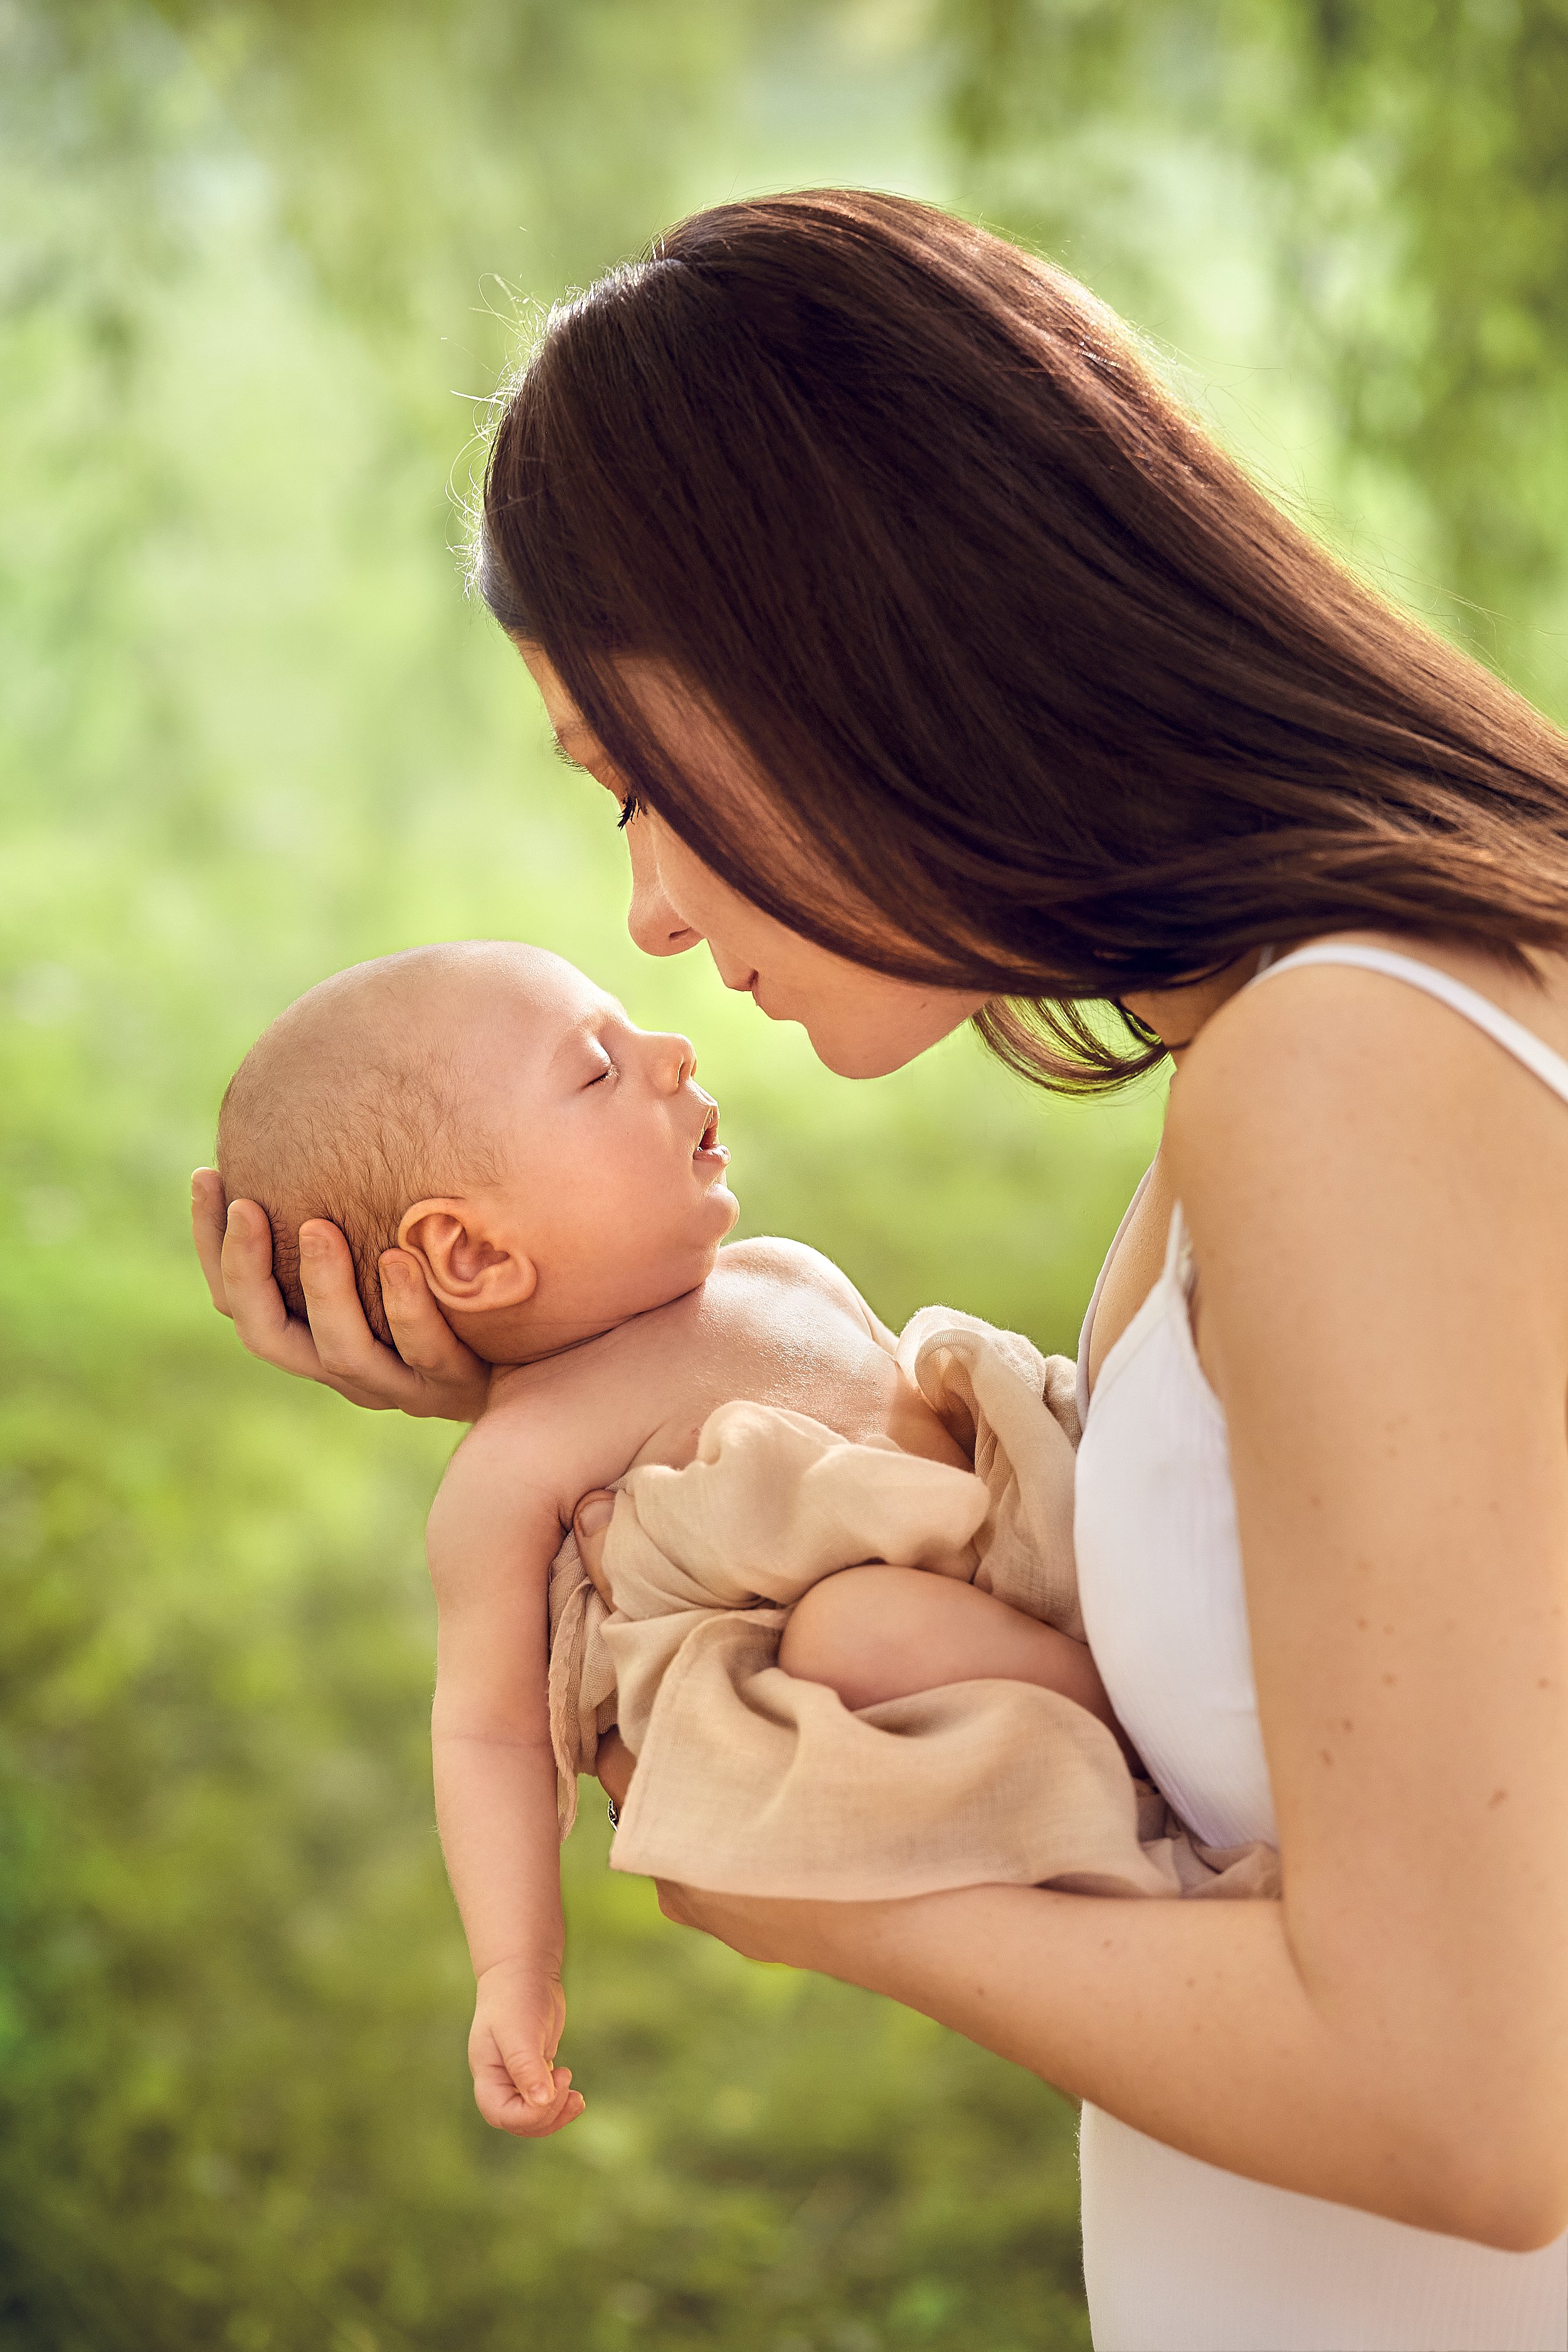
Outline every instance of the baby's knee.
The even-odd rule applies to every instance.
[[[878,1564],[839,1571],[811,1587],[792,1610],[781,1640],[778,1664],[796,1678],[830,1685],[851,1707],[871,1704],[883,1696],[884,1657],[889,1628],[889,1582],[915,1578],[921,1572]]]
[[[827,1577],[810,1588],[793,1607],[780,1641],[779,1664],[785,1671],[802,1679],[835,1682],[838,1667],[853,1652],[855,1625],[862,1612],[852,1588],[857,1572],[850,1569]]]

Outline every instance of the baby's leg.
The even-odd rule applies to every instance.
[[[852,1710],[963,1680],[997,1678],[1033,1683],[1068,1696],[1095,1715],[1126,1744],[1087,1645],[1047,1626],[973,1585],[922,1570],[877,1564],[842,1570],[812,1587],[793,1609],[780,1643],[779,1664],[788,1674],[831,1686]]]

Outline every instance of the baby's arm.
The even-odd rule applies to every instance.
[[[437,1672],[432,1732],[437,1811],[447,1865],[464,1925],[478,1987],[469,2054],[477,2102],[487,2122],[519,2136],[546,2137],[574,2118],[584,2105],[566,2069],[552,2065],[564,2019],[555,1768],[548,1725],[548,1571],[562,1536],[555,1502],[506,1433],[482,1423],[454,1457],[429,1517],[428,1551],[438,1606]]]
[[[789,1615],[781,1643],[778,1664],[796,1678],[827,1684],[853,1710],[961,1681],[994,1678],[1029,1682],[1067,1696],[1106,1724],[1141,1770],[1112,1710],[1088,1646],[970,1584],[915,1568],[873,1564],[843,1570],[809,1588]]]

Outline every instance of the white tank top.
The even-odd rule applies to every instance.
[[[1510,2254],[1245,2179],[1177,2152],[1086,2105],[1080,2137],[1084,2261],[1095,2352],[1562,2352],[1568,2344],[1568,2240],[1530,2254]],[[1081,1605],[1095,1659],[1116,1710],[1166,1798],[1205,1843],[1277,1842],[1273,1801],[1258,1720],[1225,1415],[1200,1367],[1190,1324],[1191,1259],[1178,1204],[1160,1282],[1106,1356],[1089,1402],[1089,1344],[1104,1272],[1086,1318],[1078,1368],[1083,1436],[1077,1468],[1076,1532]],[[1483,1029],[1568,1103],[1568,1063],[1486,998],[1427,963],[1380,948],[1324,940],[1281,959],[1258,979],[1310,964],[1355,965],[1419,987]]]

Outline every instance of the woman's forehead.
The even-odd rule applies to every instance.
[[[670,748],[679,743],[686,751],[709,744],[723,752],[731,764],[737,746],[718,716],[696,698],[666,661],[624,654],[614,660],[616,675],[642,723],[650,725]],[[596,756],[604,748],[546,653],[535,644],[519,640],[518,650],[540,694],[559,744],[569,756],[582,761],[586,752]]]

